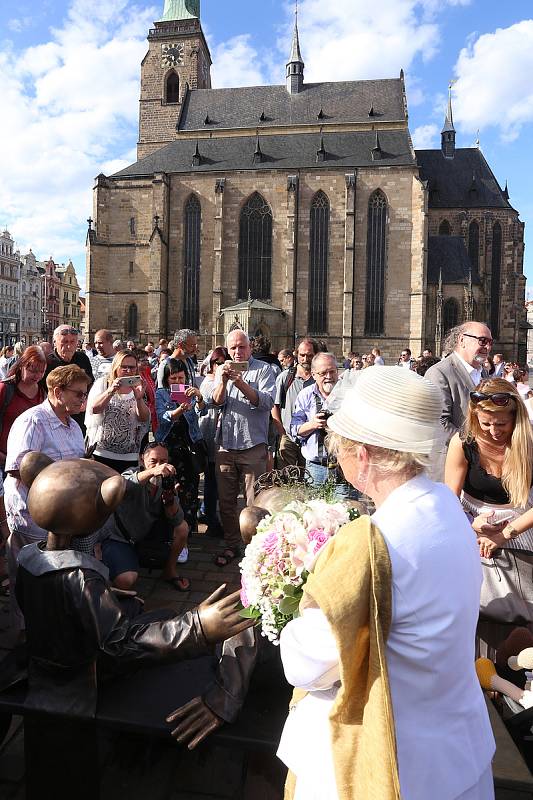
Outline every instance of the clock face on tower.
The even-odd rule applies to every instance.
[[[170,67],[183,64],[184,52],[183,44],[175,43],[168,44],[162,44],[162,67]]]

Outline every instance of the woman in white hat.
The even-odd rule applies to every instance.
[[[363,518],[350,524],[325,547],[305,588],[300,617],[289,623],[281,634],[281,654],[288,682],[308,692],[288,715],[278,753],[296,779],[287,792],[297,800],[367,798],[417,800],[488,800],[494,797],[491,764],[495,746],[484,701],[474,670],[474,642],[482,578],[475,538],[456,497],[446,486],[432,482],[424,471],[439,444],[442,401],[437,387],[413,372],[396,367],[365,370],[329,422],[328,451],[335,452],[347,481],[374,500],[377,509],[369,522]],[[355,615],[339,623],[335,611],[348,600]],[[367,570],[345,554],[359,547],[360,558],[369,562]],[[385,737],[375,736],[380,723],[375,709],[383,712]],[[347,686],[364,686],[358,697],[348,696]],[[361,610],[363,590],[365,586],[368,608]],[[390,772],[391,780],[382,782],[384,771]],[[350,772],[364,772],[351,780]]]

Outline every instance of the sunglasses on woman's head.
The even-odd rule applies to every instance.
[[[486,401],[490,401],[495,405],[501,407],[506,407],[513,398],[512,394],[505,392],[500,392],[489,394],[477,391],[470,392],[470,400],[476,405],[481,402]]]

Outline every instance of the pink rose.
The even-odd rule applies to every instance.
[[[277,532],[270,532],[265,538],[262,544],[262,548],[265,553],[269,555],[275,552],[278,547],[279,541]]]
[[[315,529],[308,532],[308,538],[309,542],[312,546],[313,553],[316,554],[325,544],[329,540],[330,536],[322,529]]]

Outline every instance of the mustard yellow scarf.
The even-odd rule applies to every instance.
[[[339,800],[400,800],[400,793],[393,714],[385,653],[385,643],[390,629],[392,613],[392,586],[390,557],[383,537],[367,516],[363,516],[342,528],[320,557],[306,584],[300,608],[317,605],[325,615],[333,631],[339,653],[341,685],[330,715],[331,737],[338,796]],[[293,800],[296,779],[289,773],[285,790],[285,800]],[[305,693],[296,689],[292,700],[297,702]]]

